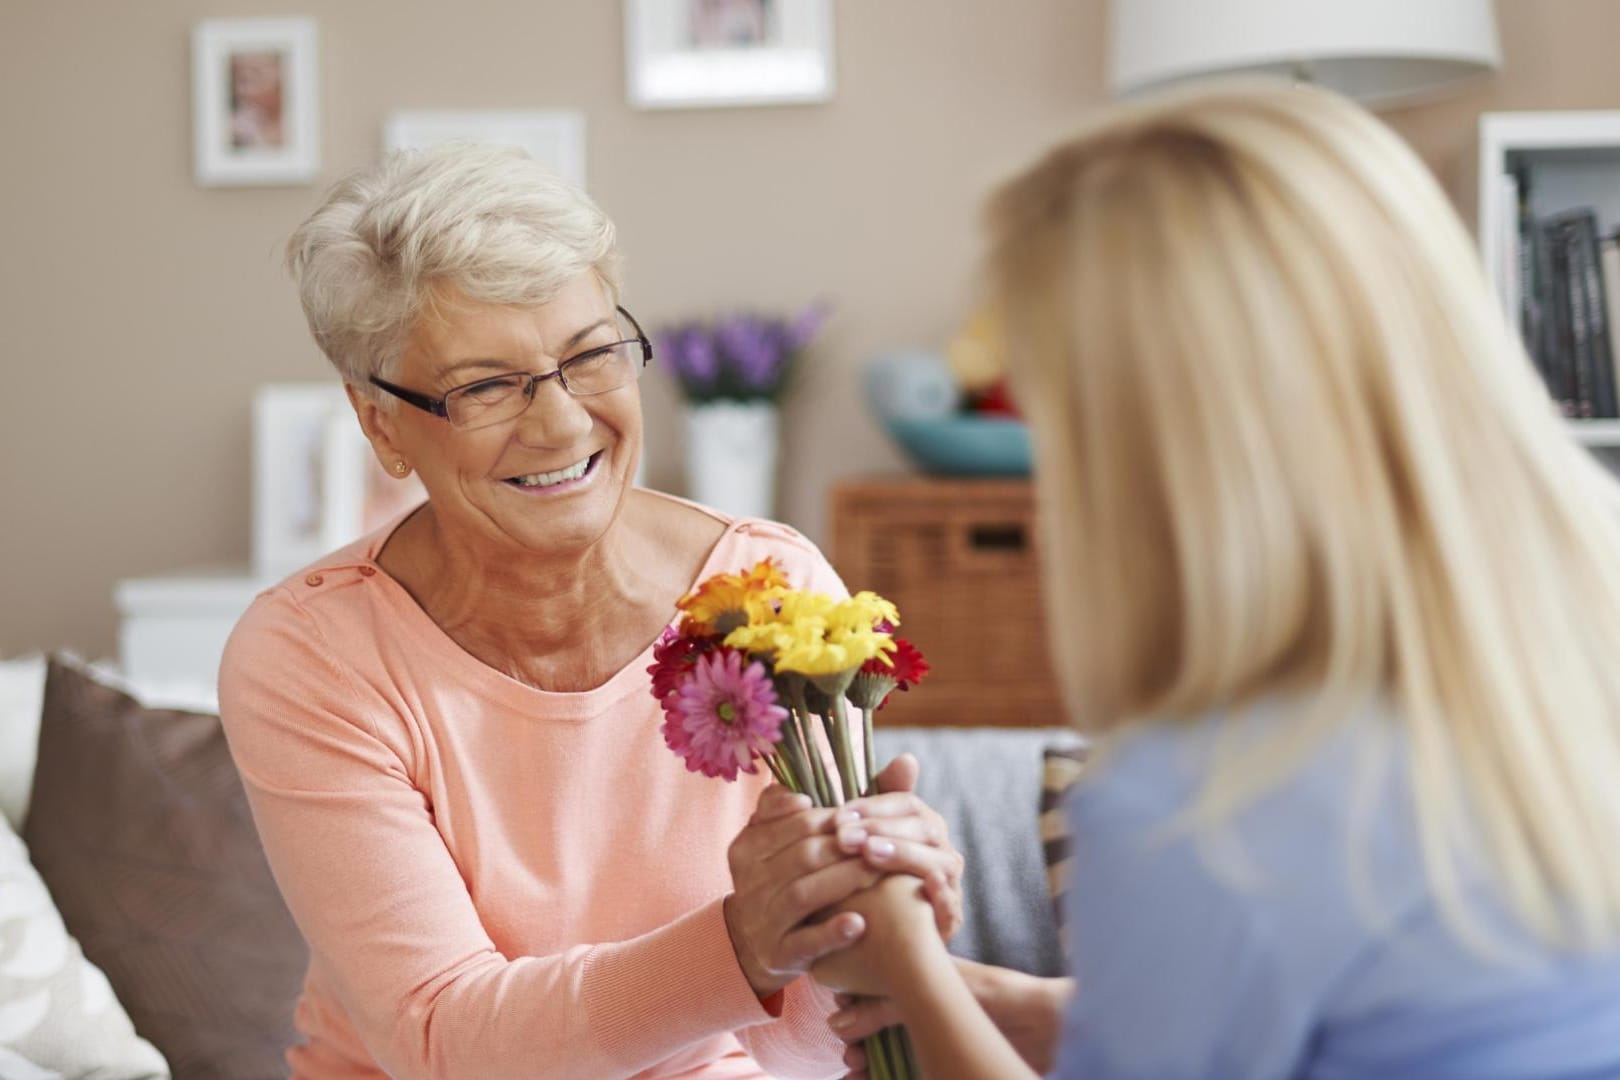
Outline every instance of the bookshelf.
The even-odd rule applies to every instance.
[[[1599,237],[1612,237],[1620,226],[1620,111],[1487,112],[1480,118],[1479,200],[1478,237],[1484,265],[1516,325],[1520,320],[1521,274],[1513,268],[1519,246],[1514,182],[1517,177],[1529,177],[1528,207],[1537,220],[1585,207],[1596,211]],[[1595,448],[1620,448],[1620,418],[1568,420],[1573,433],[1583,444]],[[1609,311],[1609,331],[1620,335],[1620,311]],[[1620,392],[1620,369],[1612,368],[1616,390]]]

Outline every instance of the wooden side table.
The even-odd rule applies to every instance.
[[[921,649],[933,668],[925,683],[914,692],[892,695],[878,719],[884,725],[1046,726],[1066,723],[1050,664],[1037,562],[1033,492],[1029,481],[906,477],[848,480],[834,487],[831,498],[831,560],[851,590],[870,589],[896,602],[904,622],[900,632]]]

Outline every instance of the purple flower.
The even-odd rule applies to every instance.
[[[688,398],[699,402],[720,399],[772,399],[780,393],[799,354],[815,336],[828,315],[828,305],[818,302],[791,320],[745,313],[728,315],[711,323],[695,322],[668,327],[658,335],[657,353],[676,374]]]
[[[740,651],[722,648],[698,658],[667,711],[664,732],[667,744],[683,756],[688,770],[733,781],[739,772],[756,773],[755,757],[773,752],[788,712],[778,702],[773,684],[762,663],[748,660]]]
[[[705,383],[714,381],[720,373],[720,359],[713,339],[701,324],[694,323],[689,325],[673,327],[661,334],[657,347],[657,354],[668,359],[683,383]]]

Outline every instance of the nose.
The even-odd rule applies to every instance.
[[[524,412],[519,415],[515,431],[515,438],[524,445],[539,448],[565,448],[578,442],[590,433],[594,420],[584,401],[567,392],[558,379],[552,378],[535,385],[533,395]]]

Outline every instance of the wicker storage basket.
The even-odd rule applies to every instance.
[[[1025,480],[963,480],[908,477],[843,482],[832,494],[832,562],[851,590],[872,589],[897,603],[903,619],[902,633],[922,650],[933,668],[924,685],[913,693],[892,695],[878,719],[884,725],[1046,726],[1065,723],[1048,656],[1036,553],[1033,492]]]

